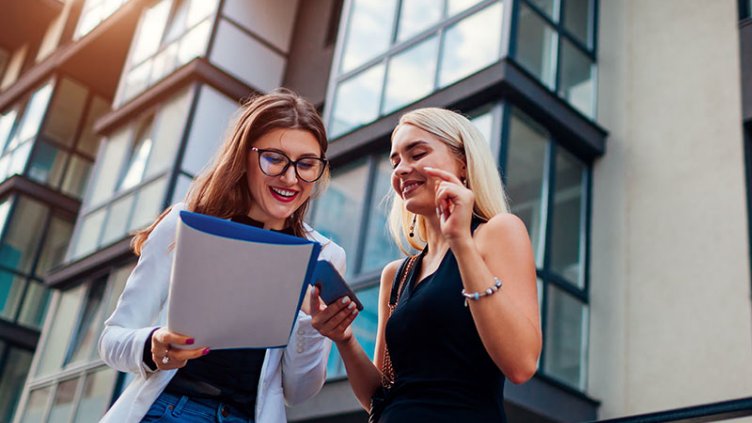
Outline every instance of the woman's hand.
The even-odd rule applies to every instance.
[[[425,167],[425,172],[430,176],[435,178],[435,202],[443,236],[452,244],[459,241],[471,241],[472,237],[469,229],[474,207],[474,193],[464,185],[457,176],[451,173],[437,168]]]
[[[153,333],[151,337],[151,352],[153,360],[159,370],[166,370],[182,368],[186,365],[188,360],[197,358],[208,354],[209,348],[202,347],[189,349],[180,349],[172,348],[171,345],[193,345],[194,339],[187,336],[172,332],[164,328],[160,328]]]
[[[312,319],[312,326],[324,336],[329,338],[336,343],[346,343],[352,339],[352,333],[351,324],[357,315],[358,311],[355,303],[346,296],[340,298],[336,301],[328,306],[324,305],[320,300],[318,288],[314,286],[310,291],[310,308]]]

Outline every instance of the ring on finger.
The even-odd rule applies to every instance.
[[[162,364],[167,364],[170,362],[169,353],[169,349],[165,351],[164,355],[161,360]]]

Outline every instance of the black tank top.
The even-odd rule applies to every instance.
[[[380,423],[421,422],[506,422],[503,406],[503,391],[505,378],[484,348],[469,310],[464,304],[464,298],[461,294],[462,286],[458,265],[452,251],[448,250],[436,271],[419,283],[415,280],[420,271],[423,253],[409,276],[396,308],[387,322],[385,336],[395,374],[395,384],[389,395],[390,399],[380,419]],[[473,221],[473,232],[480,222]]]

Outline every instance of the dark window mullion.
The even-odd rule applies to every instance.
[[[370,214],[372,199],[378,168],[378,161],[374,155],[370,155],[367,160],[368,172],[366,179],[366,183],[363,206],[359,220],[359,232],[356,243],[356,256],[354,262],[355,269],[350,273],[354,275],[360,274],[365,253],[365,244],[367,236]]]

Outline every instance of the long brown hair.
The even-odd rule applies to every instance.
[[[321,149],[321,157],[324,157],[328,145],[324,124],[315,108],[310,102],[287,89],[278,89],[270,93],[251,98],[242,108],[232,128],[218,152],[211,166],[195,179],[187,193],[186,206],[188,210],[221,218],[230,218],[237,215],[245,215],[253,204],[246,178],[248,152],[258,138],[273,129],[298,129],[310,132],[317,140]],[[289,217],[289,225],[297,236],[305,236],[306,231],[303,220],[310,202],[310,197]],[[134,235],[131,245],[134,252],[139,256],[144,243],[157,224],[166,216],[170,209],[166,209],[150,226]],[[329,171],[327,167],[323,176],[316,184],[313,197],[328,183]]]

